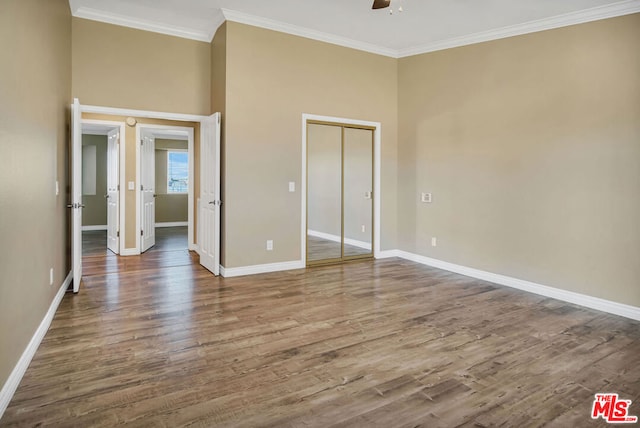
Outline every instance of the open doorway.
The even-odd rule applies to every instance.
[[[86,120],[82,122],[82,203],[84,214],[82,218],[82,224],[83,256],[110,253],[119,254],[121,246],[120,229],[120,139],[124,132],[124,123],[107,121]]]
[[[140,145],[139,167],[140,175],[139,209],[140,217],[139,222],[141,232],[139,245],[141,253],[151,250],[168,250],[173,251],[190,249],[190,236],[193,240],[194,216],[193,210],[194,192],[194,128],[145,124],[138,124],[136,131]]]
[[[189,173],[188,188],[188,223],[187,227],[188,251],[184,252],[190,257],[189,251],[197,252],[199,263],[215,275],[219,275],[220,213],[220,133],[221,114],[217,113],[207,116],[123,109],[84,105],[76,98],[71,106],[71,148],[70,153],[71,175],[71,197],[67,206],[71,211],[71,243],[73,290],[76,294],[79,290],[83,275],[89,266],[83,259],[82,221],[84,208],[82,190],[82,133],[83,123],[91,121],[118,121],[126,124],[121,127],[121,136],[119,175],[119,208],[118,217],[119,256],[133,256],[142,254],[143,217],[152,225],[155,236],[155,216],[143,216],[141,206],[142,194],[141,130],[147,128],[182,133],[187,132]],[[95,263],[93,274],[103,274],[111,271],[110,267],[117,269],[131,263],[125,258],[108,253]],[[147,182],[153,189],[151,196],[155,195],[155,173],[147,175]],[[155,164],[155,156],[146,156],[154,162],[146,161],[150,166]],[[199,170],[194,168],[196,155],[198,159]],[[163,261],[172,262],[161,255]],[[194,138],[196,131],[198,140]]]

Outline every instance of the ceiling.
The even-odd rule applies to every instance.
[[[220,24],[226,20],[238,22],[285,32],[393,57],[401,57],[521,34],[633,13],[640,12],[640,0],[391,0],[392,15],[388,9],[371,10],[372,0],[120,0],[69,0],[73,16],[209,42]],[[400,5],[404,12],[397,12]]]

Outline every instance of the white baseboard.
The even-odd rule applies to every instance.
[[[232,268],[226,268],[220,265],[220,275],[226,278],[248,275],[281,271],[300,269],[306,268],[304,261],[297,260],[295,261],[283,262],[248,266]]]
[[[308,235],[340,243],[342,241],[340,236],[312,230],[307,230]],[[345,238],[344,243],[350,245],[360,248],[371,250],[371,244],[364,241],[361,241],[349,238]]]
[[[134,248],[124,248],[126,249],[121,249],[119,255],[124,256],[140,255],[140,253],[138,249]]]
[[[54,298],[48,310],[40,324],[4,385],[0,391],[0,419],[1,419],[24,375],[42,340],[47,332],[59,305],[72,280],[72,272],[70,271],[64,280]]]
[[[383,250],[378,252],[375,256],[376,259],[382,259],[396,257],[400,257],[400,253],[399,250]]]
[[[107,225],[84,225],[86,226],[82,226],[82,231],[106,231],[107,229]]]
[[[408,260],[460,274],[533,293],[609,313],[640,321],[640,307],[632,306],[574,292],[543,285],[503,275],[480,270],[451,263],[399,250],[392,250],[399,257]]]
[[[175,227],[189,226],[187,221],[182,221],[180,222],[156,222],[155,225],[156,228]]]
[[[196,244],[189,244],[188,250],[189,249],[191,251],[195,251],[199,256],[200,254],[199,246]]]

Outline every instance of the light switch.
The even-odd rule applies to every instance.
[[[431,203],[432,201],[432,197],[431,193],[427,193],[423,192],[422,194],[421,192],[421,202],[426,203]]]
[[[58,196],[59,194],[59,182],[57,179],[55,182],[55,195]]]
[[[135,182],[133,181],[129,181],[128,184],[128,190],[135,190]]]
[[[295,182],[289,182],[289,192],[295,192]]]
[[[366,191],[364,196],[366,200],[367,199],[371,199],[372,197],[372,192],[370,191]]]

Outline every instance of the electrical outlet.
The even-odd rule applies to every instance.
[[[436,237],[432,237],[431,240],[431,245],[434,247],[438,246],[437,245],[437,239]]]
[[[49,277],[50,286],[54,285],[53,284],[54,278],[54,272],[53,268],[50,268]]]
[[[289,192],[295,192],[295,182],[289,182]]]
[[[273,249],[273,240],[267,240],[266,243],[266,250],[268,251],[272,251]]]
[[[422,193],[421,194],[421,202],[426,203],[431,203],[432,201],[432,195],[433,194],[424,192]]]

